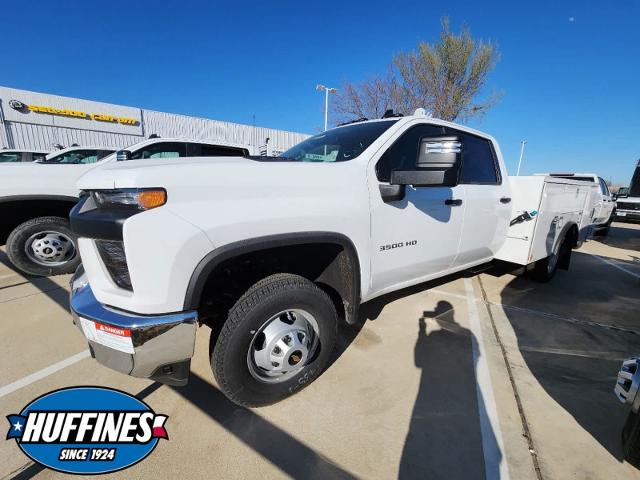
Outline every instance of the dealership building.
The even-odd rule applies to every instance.
[[[277,154],[304,140],[309,135],[299,133],[161,112],[139,108],[40,93],[0,86],[0,148],[50,150],[75,144],[90,146],[105,146],[124,148],[155,134],[165,138],[201,139],[216,142],[237,144],[249,147],[252,152],[267,154]]]

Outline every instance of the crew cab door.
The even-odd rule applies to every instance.
[[[443,127],[422,123],[407,128],[386,150],[373,159],[375,169],[370,168],[369,180],[371,215],[371,270],[372,276],[371,291],[380,293],[416,283],[445,274],[449,271],[458,253],[458,245],[461,234],[465,207],[464,186],[449,187],[437,186],[415,187],[411,185],[402,186],[403,193],[402,198],[394,199],[388,196],[384,199],[380,189],[398,187],[389,185],[392,170],[413,169],[424,139],[443,135]]]
[[[465,190],[464,224],[460,241],[459,252],[454,262],[454,266],[459,267],[490,261],[505,241],[512,211],[510,189],[507,179],[502,177],[502,169],[497,150],[489,139],[466,132],[447,129],[462,139],[463,151],[460,184]]]

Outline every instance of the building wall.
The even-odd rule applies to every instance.
[[[270,152],[281,152],[307,138],[306,134],[246,125],[135,108],[8,88],[0,86],[0,147],[17,148],[52,149],[55,144],[66,146],[76,143],[80,145],[99,145],[123,148],[155,134],[165,137],[179,137],[236,143],[260,149],[269,137]],[[39,113],[37,105],[59,109],[64,114]],[[113,115],[113,121],[96,121],[94,114]],[[132,124],[120,124],[115,118],[126,117]],[[22,103],[24,108],[16,109],[13,100]]]

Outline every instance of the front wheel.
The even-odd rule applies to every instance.
[[[228,398],[239,405],[257,407],[272,404],[296,393],[316,379],[327,365],[336,341],[337,331],[337,316],[333,303],[326,293],[309,280],[293,274],[275,274],[257,282],[232,307],[219,335],[212,335],[211,366],[219,387]]]
[[[12,231],[7,240],[7,255],[16,268],[28,274],[36,276],[46,276],[73,273],[80,263],[80,256],[77,250],[77,237],[70,229],[68,220],[61,217],[39,217],[27,221],[21,224]]]

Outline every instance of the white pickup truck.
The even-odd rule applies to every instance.
[[[211,325],[211,365],[220,389],[234,402],[252,407],[278,402],[312,382],[325,369],[336,340],[338,322],[357,323],[359,304],[384,294],[498,259],[531,267],[533,276],[546,282],[559,267],[568,268],[571,251],[589,234],[590,183],[551,177],[508,177],[497,142],[490,136],[462,126],[430,118],[419,112],[412,116],[360,122],[339,127],[309,138],[278,157],[167,159],[109,164],[84,176],[77,186],[86,193],[71,214],[71,227],[78,236],[83,265],[71,280],[71,312],[98,362],[129,375],[180,385],[187,383],[198,324]]]
[[[0,241],[8,236],[6,243],[7,255],[16,268],[31,275],[43,276],[74,272],[81,261],[76,248],[76,238],[69,228],[68,213],[77,202],[80,192],[76,186],[78,179],[91,170],[118,160],[114,148],[95,146],[76,146],[53,152],[40,162],[22,163],[1,163],[0,169]],[[225,143],[178,139],[153,138],[138,143],[119,152],[120,160],[152,159],[194,156],[240,156],[250,153],[246,146]]]

